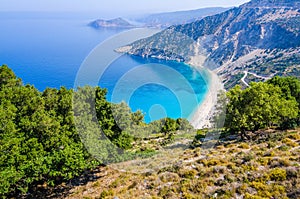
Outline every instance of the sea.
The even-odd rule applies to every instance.
[[[0,37],[0,65],[6,64],[22,79],[24,84],[34,85],[41,92],[47,88],[57,88],[64,87],[76,89],[76,81],[79,75],[81,68],[93,52],[102,44],[118,35],[131,30],[120,28],[109,28],[95,29],[87,25],[94,19],[101,18],[101,14],[61,13],[0,12],[0,19],[1,32]],[[209,77],[204,69],[200,70],[186,64],[173,61],[168,61],[132,56],[124,54],[119,54],[116,59],[112,60],[98,78],[98,85],[108,90],[107,99],[114,103],[126,102],[133,111],[141,110],[145,115],[145,121],[149,122],[166,117],[190,119],[196,109],[202,102],[208,91]],[[104,54],[99,55],[98,62],[112,54],[117,54],[109,48]],[[144,31],[155,32],[152,28]]]

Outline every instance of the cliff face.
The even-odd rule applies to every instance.
[[[130,54],[146,57],[151,57],[181,61],[190,61],[193,56],[202,55],[206,55],[207,58],[205,64],[208,68],[215,69],[223,76],[225,84],[232,80],[237,75],[245,70],[250,70],[261,75],[268,76],[276,74],[283,75],[290,75],[288,71],[293,70],[293,74],[299,76],[300,18],[300,5],[299,1],[293,0],[254,0],[241,6],[216,15],[210,16],[192,23],[183,25],[173,26],[149,38],[141,40],[127,46],[128,52]],[[279,68],[274,67],[278,61],[285,63]],[[267,69],[261,70],[260,67],[267,66]],[[288,59],[286,63],[283,60]],[[296,67],[296,69],[292,69],[291,67]],[[260,62],[255,62],[260,59]]]

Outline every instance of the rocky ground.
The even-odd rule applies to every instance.
[[[63,184],[51,192],[54,194],[48,194],[48,198],[86,199],[107,198],[121,199],[126,198],[224,198],[256,198],[260,199],[281,198],[292,198],[296,199],[300,197],[300,129],[285,132],[269,130],[263,131],[253,141],[242,141],[233,136],[229,136],[227,140],[221,140],[214,148],[208,149],[203,149],[200,142],[195,144],[195,148],[185,149],[173,164],[167,165],[156,170],[143,173],[126,172],[121,170],[113,169],[114,165],[100,167],[93,171],[87,173],[80,178],[72,180],[69,184]],[[174,160],[174,153],[170,152],[164,155],[164,160]],[[118,164],[126,170],[127,163]],[[130,165],[135,166],[138,171],[139,165]],[[152,164],[156,164],[155,157]]]

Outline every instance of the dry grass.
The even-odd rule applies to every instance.
[[[122,199],[143,198],[231,198],[269,198],[300,198],[300,130],[289,132],[277,132],[255,141],[249,142],[227,143],[217,146],[213,149],[206,150],[199,148],[182,150],[176,149],[165,150],[164,153],[148,159],[128,162],[103,168],[100,174],[102,176],[95,182],[91,182],[86,185],[73,188],[67,198],[69,199],[86,198],[118,198]],[[126,168],[127,172],[120,172]]]

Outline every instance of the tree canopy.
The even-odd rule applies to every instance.
[[[48,88],[41,92],[31,85],[23,85],[21,79],[17,78],[11,69],[4,65],[0,69],[0,196],[23,194],[40,184],[46,184],[50,186],[69,180],[86,170],[107,162],[111,163],[117,161],[133,158],[140,152],[133,153],[125,151],[131,148],[133,143],[139,136],[143,137],[158,132],[176,130],[175,128],[162,128],[162,120],[148,124],[144,124],[144,114],[139,110],[133,113],[126,103],[114,104],[108,102],[106,98],[107,90],[99,87],[79,87],[76,91],[61,87],[60,89]],[[180,120],[181,128],[189,127],[187,120]]]
[[[225,128],[233,132],[241,132],[242,135],[246,136],[246,131],[256,132],[257,130],[274,126],[285,128],[288,128],[292,125],[286,125],[295,120],[299,120],[299,97],[298,88],[299,80],[292,78],[282,78],[276,77],[265,83],[262,82],[258,83],[251,83],[250,87],[242,90],[240,86],[237,86],[230,90],[226,95],[227,99],[226,110]]]

